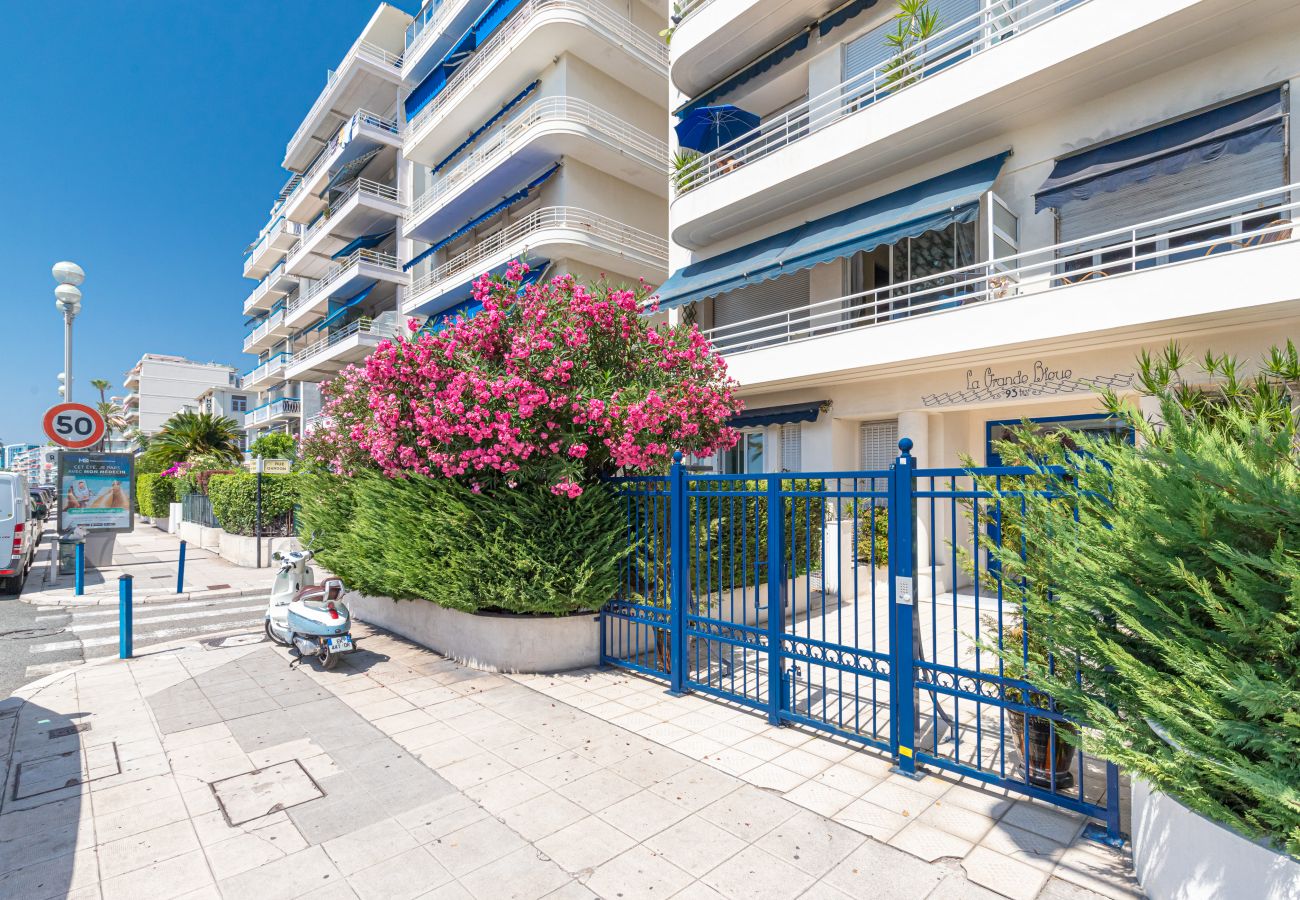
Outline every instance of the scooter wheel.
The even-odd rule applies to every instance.
[[[279,637],[272,626],[271,622],[269,619],[265,621],[265,631],[266,635],[272,642],[281,646],[289,646],[291,642],[282,639]]]
[[[317,656],[319,662],[322,670],[330,670],[336,665],[340,658],[339,654],[334,653],[327,648],[322,648]]]

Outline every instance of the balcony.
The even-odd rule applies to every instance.
[[[284,308],[270,314],[255,328],[245,337],[242,348],[245,353],[256,354],[290,334],[289,330],[285,325],[285,313]]]
[[[674,85],[686,96],[696,96],[747,65],[759,54],[758,48],[772,48],[826,14],[843,5],[843,0],[731,0],[724,2],[709,0],[685,0],[678,13],[679,21],[672,35],[672,77]]]
[[[271,271],[284,257],[286,253],[299,238],[303,228],[300,224],[288,221],[281,215],[271,222],[262,232],[249,250],[243,266],[243,276],[260,279]]]
[[[132,390],[137,389],[139,385],[140,371],[138,367],[128,372],[125,376],[123,386]]]
[[[326,147],[303,175],[299,177],[299,182],[284,203],[284,214],[292,220],[306,222],[326,207],[325,200],[320,196],[326,189],[331,178],[347,166],[360,166],[367,154],[381,147],[397,148],[401,146],[400,127],[397,121],[363,109],[356,112],[337,132]]]
[[[244,414],[244,428],[246,429],[265,424],[295,418],[301,413],[301,401],[297,398],[276,398]]]
[[[312,315],[322,315],[327,308],[329,298],[354,295],[369,284],[378,281],[406,285],[410,279],[395,256],[377,250],[359,249],[336,263],[286,307],[286,325],[293,329],[299,329],[306,324]]]
[[[406,47],[403,60],[403,76],[408,85],[418,84],[446,54],[480,14],[490,5],[490,0],[431,0],[419,10],[406,30]]]
[[[379,7],[362,34],[349,50],[337,69],[328,73],[326,84],[287,145],[282,167],[299,173],[309,165],[336,130],[340,122],[359,109],[387,109],[392,106],[402,82],[402,48],[404,41],[404,31],[411,18],[406,13],[386,4]]]
[[[749,228],[753,222],[833,198],[849,185],[869,184],[934,161],[960,147],[998,139],[1010,125],[1052,115],[1132,84],[1135,79],[1193,61],[1228,44],[1247,43],[1277,27],[1276,15],[1295,8],[1285,0],[1264,0],[1258,16],[1242,18],[1232,0],[1166,0],[1160,3],[1133,3],[1122,0],[997,0],[989,9],[944,28],[899,69],[867,71],[767,122],[739,140],[703,156],[674,177],[677,195],[672,205],[672,237],[679,245],[696,250]]]
[[[1300,310],[1300,294],[1292,276],[1300,262],[1300,238],[1293,224],[1300,213],[1300,200],[1292,199],[1300,195],[1300,183],[1160,219],[1119,228],[1066,244],[1054,245],[849,296],[823,301],[711,329],[707,334],[728,359],[730,373],[744,385],[785,386],[806,380],[858,373],[874,368],[1017,345],[1077,347],[1083,333],[1166,338],[1180,328],[1206,330],[1232,322],[1275,320],[1285,309]]]
[[[574,259],[606,272],[645,277],[653,282],[666,278],[667,244],[663,238],[586,210],[572,207],[546,207],[532,212],[489,236],[437,266],[413,282],[403,309],[406,314],[430,315],[440,311],[468,289],[473,280],[481,274],[496,269],[517,258]]]
[[[249,390],[259,390],[284,379],[285,367],[292,354],[282,352],[271,357],[243,375],[242,380],[243,388]]]
[[[654,194],[666,195],[667,185],[664,175],[669,160],[667,143],[580,98],[558,96],[539,99],[514,116],[461,159],[413,203],[405,227],[405,236],[431,243],[469,219],[560,156],[577,159]]]
[[[243,311],[246,316],[260,310],[269,309],[279,298],[284,296],[297,286],[297,279],[287,275],[282,260],[263,278],[244,301]]]
[[[583,59],[652,100],[663,102],[669,52],[662,39],[637,27],[627,16],[596,0],[528,0],[454,73],[440,93],[423,107],[407,125],[404,154],[427,167],[436,165],[489,115],[519,91],[519,86],[537,75],[562,54],[569,53]]]
[[[138,409],[140,398],[139,393],[134,389],[127,394],[122,403],[123,408],[128,410],[133,409]],[[138,379],[136,383],[138,384]]]
[[[359,362],[371,354],[381,341],[398,336],[400,329],[394,313],[388,312],[374,319],[362,317],[342,328],[329,334],[294,354],[287,371],[287,378],[306,381],[319,381],[329,379],[347,365]]]
[[[406,214],[396,188],[364,178],[358,178],[332,202],[330,212],[322,215],[302,233],[301,238],[289,251],[285,261],[286,271],[292,276],[318,278],[334,264],[333,255],[358,237],[393,229],[398,218]]]

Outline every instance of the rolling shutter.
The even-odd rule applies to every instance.
[[[781,470],[787,472],[798,472],[802,470],[801,449],[802,425],[798,424],[781,426]]]
[[[748,285],[714,298],[714,328],[723,327],[766,315],[808,306],[810,299],[810,270],[804,269],[790,274]]]
[[[860,424],[859,466],[862,471],[873,471],[888,470],[898,454],[898,427],[896,419],[887,421],[864,422]]]
[[[887,61],[893,54],[885,36],[895,30],[894,20],[890,19],[868,33],[845,45],[843,73],[845,81],[873,69]],[[929,5],[938,12],[938,31],[942,32],[962,20],[977,13],[981,7],[981,0],[939,0]],[[963,31],[968,31],[972,38],[979,32],[979,22],[972,22],[963,27]]]
[[[1284,143],[1272,141],[1260,144],[1245,154],[1224,154],[1216,159],[1192,165],[1173,175],[1157,175],[1123,190],[1095,194],[1087,199],[1066,201],[1059,207],[1060,242],[1071,242],[1110,230],[1176,214],[1285,185]],[[1266,206],[1281,199],[1281,195],[1244,204],[1240,210],[1226,209],[1209,214],[1211,219]],[[1192,222],[1176,222],[1167,227],[1181,227]]]

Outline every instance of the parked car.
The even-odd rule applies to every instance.
[[[34,539],[38,544],[42,537],[46,526],[46,521],[51,511],[47,497],[43,490],[39,488],[29,488],[32,510],[32,520],[34,524],[35,534]]]
[[[33,562],[39,537],[37,533],[39,522],[26,477],[15,473],[0,472],[0,591],[15,593],[20,591]]]

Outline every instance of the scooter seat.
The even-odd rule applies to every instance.
[[[337,578],[330,578],[318,585],[308,585],[299,590],[295,598],[295,602],[322,603],[340,600],[345,591],[342,581]]]

